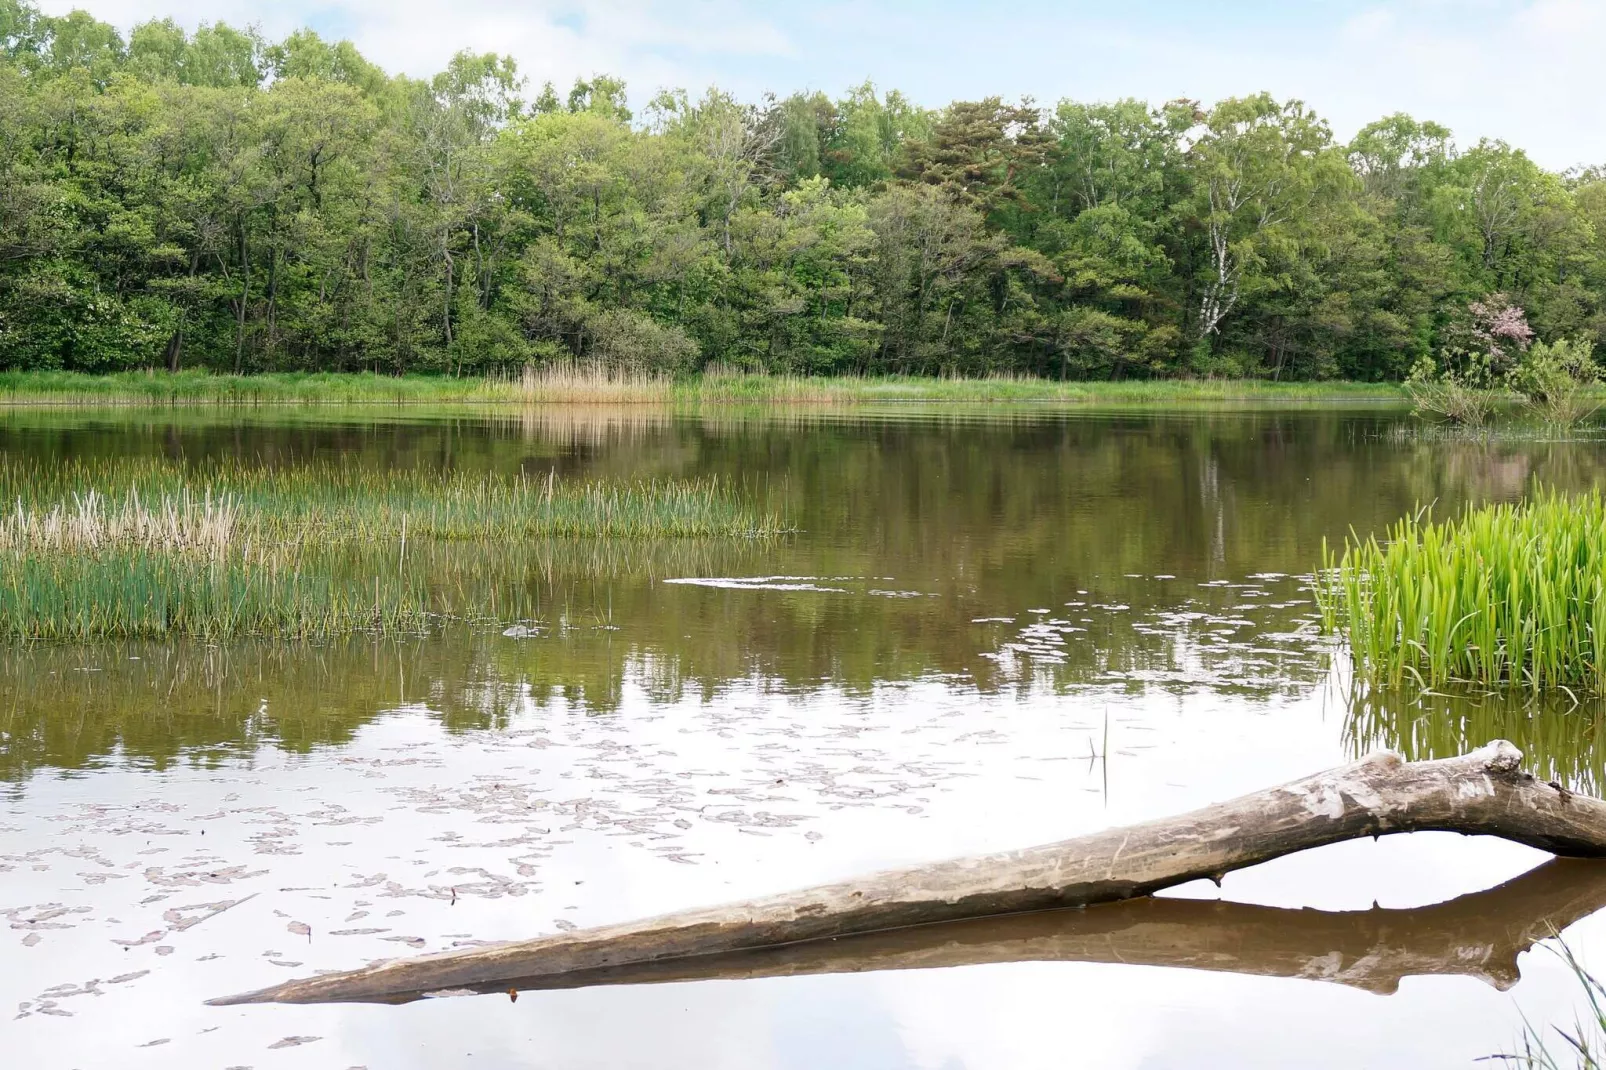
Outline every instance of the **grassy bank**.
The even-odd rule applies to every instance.
[[[1471,509],[1449,522],[1434,522],[1425,514],[1403,518],[1383,539],[1349,540],[1337,562],[1326,551],[1319,598],[1327,628],[1347,638],[1359,678],[1378,685],[1432,687],[1458,682],[1520,686],[1531,690],[1580,688],[1606,693],[1606,500],[1597,491],[1575,497],[1542,492],[1528,503]]]
[[[1334,382],[1295,383],[1258,380],[1159,380],[1107,382],[1073,382],[1007,377],[965,379],[905,376],[880,378],[747,375],[718,371],[683,379],[589,368],[557,367],[510,378],[393,377],[362,373],[272,373],[242,376],[189,372],[133,372],[99,376],[65,372],[0,372],[0,405],[131,405],[248,404],[252,405],[633,403],[678,404],[857,404],[891,402],[1033,402],[1134,404],[1197,401],[1315,401],[1335,399],[1402,399],[1399,385]]]
[[[517,606],[516,584],[479,582],[494,561],[521,553],[532,540],[577,539],[593,545],[613,541],[771,536],[784,528],[779,518],[750,510],[729,488],[710,482],[584,483],[410,470],[382,474],[329,465],[280,469],[227,464],[185,468],[168,462],[111,460],[50,465],[21,462],[0,464],[0,496],[10,504],[0,520],[0,637],[78,639],[180,635],[215,638],[241,634],[298,637],[326,636],[359,630],[417,632],[441,615],[498,616]]]

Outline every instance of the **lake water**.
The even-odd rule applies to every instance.
[[[204,1006],[205,999],[369,961],[706,905],[951,855],[1023,846],[1177,812],[1334,765],[1384,745],[1420,758],[1511,737],[1547,777],[1599,791],[1606,721],[1597,705],[1534,707],[1498,696],[1407,698],[1352,693],[1342,656],[1317,634],[1307,580],[1327,541],[1378,531],[1415,507],[1516,498],[1537,483],[1577,488],[1597,479],[1606,443],[1421,439],[1397,409],[1062,411],[1020,408],[677,415],[639,408],[508,413],[16,411],[0,414],[0,453],[60,457],[106,454],[461,467],[568,477],[717,476],[798,528],[778,541],[456,547],[450,580],[504,588],[516,614],[423,637],[318,643],[40,645],[0,649],[0,1022],[7,1064],[31,1067],[490,1067],[659,1068],[1459,1067],[1515,1044],[1522,1022],[1570,1024],[1580,992],[1548,949],[1515,953],[1560,924],[1584,959],[1606,967],[1606,867],[1544,864],[1547,855],[1504,842],[1425,833],[1323,848],[1125,907],[986,924],[935,947],[891,939],[813,965],[773,964],[779,976],[430,1000],[399,1006]]]

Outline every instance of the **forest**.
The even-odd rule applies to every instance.
[[[430,80],[388,74],[346,43],[302,29],[277,42],[218,22],[189,31],[166,19],[121,32],[81,11],[48,17],[23,0],[0,0],[0,369],[347,371],[473,375],[572,362],[674,377],[708,369],[811,375],[1016,375],[1072,379],[1191,377],[1398,380],[1465,328],[1469,308],[1495,295],[1522,311],[1538,339],[1596,342],[1606,336],[1606,168],[1552,173],[1500,140],[1460,145],[1437,123],[1397,113],[1365,126],[1346,145],[1306,103],[1260,95],[1214,102],[956,101],[932,110],[868,81],[835,99],[817,91],[745,101],[723,91],[663,90],[633,112],[622,81],[601,74],[562,90],[523,75],[510,57],[462,52]]]

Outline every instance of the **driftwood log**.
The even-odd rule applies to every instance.
[[[1306,849],[1355,838],[1413,831],[1445,831],[1501,837],[1565,856],[1606,857],[1606,803],[1538,780],[1520,770],[1521,752],[1503,740],[1462,756],[1408,764],[1392,752],[1174,817],[1031,848],[919,866],[767,898],[493,946],[420,956],[343,973],[321,975],[211,1002],[220,1005],[261,1002],[401,1001],[443,991],[545,987],[707,977],[722,965],[731,977],[732,956],[765,954],[733,972],[737,976],[859,968],[893,968],[907,935],[919,948],[930,934],[897,934],[889,930],[1032,912],[1053,912],[1060,917],[1013,919],[1023,934],[1062,922],[1066,909],[1135,898],[1198,878],[1220,879],[1225,873]],[[1219,907],[1174,901],[1132,904],[1120,918],[1090,910],[1063,931],[1056,953],[1003,952],[1004,957],[1114,959],[1121,948],[1097,951],[1101,925],[1153,949],[1138,961],[1201,966],[1215,954],[1250,955],[1248,946],[1187,947],[1164,916],[1208,915]],[[829,963],[833,950],[788,946],[835,940],[845,955],[884,960],[885,966],[821,966],[796,969],[790,963]],[[1303,974],[1300,949],[1270,955],[1280,965],[1255,972]],[[1227,910],[1225,933],[1266,907]],[[940,963],[917,949],[908,966],[996,960],[989,955]],[[1156,911],[1171,934],[1141,929],[1143,911]],[[1564,924],[1574,907],[1540,911],[1544,921]],[[1586,914],[1596,906],[1593,887],[1581,900]],[[1391,970],[1362,985],[1382,989]]]
[[[1334,912],[1261,906],[1227,901],[1145,897],[1095,905],[938,923],[776,946],[511,978],[494,969],[448,993],[476,994],[707,980],[732,980],[1037,961],[1082,962],[1169,967],[1326,981],[1385,995],[1393,993],[1406,976],[1468,975],[1503,991],[1519,981],[1518,956],[1543,940],[1606,906],[1606,859],[1553,859],[1501,885],[1425,907]],[[397,990],[366,997],[375,1002],[406,1003],[440,991]]]

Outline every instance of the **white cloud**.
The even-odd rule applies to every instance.
[[[414,0],[347,0],[328,5],[299,0],[44,0],[52,11],[80,5],[123,27],[147,17],[172,15],[190,26],[206,18],[259,24],[272,37],[307,22],[353,40],[373,59],[390,69],[420,76],[437,70],[460,48],[511,53],[535,83],[550,79],[560,86],[602,70],[625,77],[639,102],[664,85],[699,89],[714,82],[750,98],[765,90],[823,89],[835,93],[869,76],[882,86],[901,87],[927,105],[990,94],[1101,99],[1130,95],[1156,101],[1184,95],[1208,101],[1262,89],[1303,99],[1332,120],[1341,138],[1379,116],[1400,110],[1444,122],[1466,143],[1491,135],[1526,148],[1547,167],[1606,161],[1606,126],[1597,104],[1606,89],[1606,68],[1597,57],[1606,38],[1606,0],[1377,0],[1362,9],[1334,1],[1277,7],[1152,2],[1116,10],[1092,0],[1019,0],[1005,19],[992,4],[962,0],[916,5],[898,0],[837,1],[796,8],[736,0],[455,0],[450,5]]]
[[[418,76],[438,71],[461,49],[512,54],[533,82],[552,80],[560,86],[599,72],[620,73],[645,94],[659,87],[717,80],[719,59],[729,57],[786,56],[792,48],[785,34],[768,19],[731,0],[705,0],[671,4],[645,0],[462,0],[446,5],[428,0],[348,0],[334,5],[291,2],[270,5],[256,0],[45,0],[41,7],[56,14],[79,6],[125,29],[148,18],[171,17],[191,28],[203,21],[225,21],[235,25],[258,25],[272,39],[304,25],[327,29],[326,36],[351,38],[367,56],[392,71]]]

